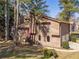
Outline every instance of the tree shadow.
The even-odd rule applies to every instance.
[[[42,52],[38,51],[39,47],[37,46],[31,46],[27,45],[29,46],[18,47],[13,50],[8,50],[9,48],[8,49],[4,49],[4,50],[0,52],[0,58],[7,58],[15,56],[13,57],[17,58],[21,58],[32,57],[37,57],[37,55],[42,55]],[[13,47],[12,46],[12,48],[13,48]],[[40,47],[40,49],[41,49],[41,48]]]

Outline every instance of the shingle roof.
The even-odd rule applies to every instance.
[[[65,21],[54,18],[47,16],[43,16],[43,18],[53,21],[60,23],[62,23],[73,24],[73,22],[69,21]]]

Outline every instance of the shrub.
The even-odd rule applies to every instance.
[[[72,42],[76,42],[76,36],[72,34],[70,37]]]
[[[69,47],[69,43],[66,41],[62,43],[62,47],[66,49],[70,48]]]
[[[70,40],[73,42],[76,42],[76,38],[74,38]]]
[[[53,49],[54,50],[50,49],[44,49],[44,58],[50,58],[52,55],[54,58],[58,57],[58,56],[55,50]]]
[[[78,42],[79,44],[79,38],[76,38],[76,42]]]
[[[58,55],[54,49],[52,51],[53,53],[53,55],[56,59],[58,56]]]

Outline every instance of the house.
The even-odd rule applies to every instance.
[[[34,34],[35,38],[35,40],[34,40],[36,44],[40,44],[44,47],[55,47],[59,48],[62,47],[62,42],[65,41],[69,41],[70,29],[70,25],[73,23],[68,22],[60,21],[56,19],[46,16],[44,16],[41,18],[45,21],[39,21],[41,22],[42,30],[45,26],[47,28],[43,30],[48,30],[46,34],[45,35],[45,31],[44,34],[40,29],[36,28],[38,29],[38,33]],[[30,27],[27,28],[29,28],[28,32],[31,32],[30,29]],[[33,35],[33,33],[29,34],[31,33],[28,34]],[[25,35],[27,36],[28,33]],[[29,37],[31,37],[30,35]],[[27,30],[26,29],[26,31],[27,31]],[[26,40],[27,40],[27,39],[26,38]]]
[[[46,26],[49,28],[49,29],[46,36],[44,37],[41,31],[42,30],[37,29],[39,30],[39,32],[36,36],[36,41],[38,42],[45,47],[55,47],[59,48],[62,47],[62,42],[65,41],[69,41],[70,29],[70,25],[73,23],[68,22],[60,21],[50,17],[45,16],[44,18],[43,16],[43,20],[45,21],[41,22],[41,25]]]
[[[71,31],[70,29],[71,36],[72,34],[75,38],[79,38],[79,20],[77,20],[73,21],[73,24],[71,26]]]
[[[73,21],[73,23],[71,27],[71,32],[79,31],[79,21]]]
[[[74,27],[75,31],[79,31],[79,21],[76,21],[75,24],[75,29]]]

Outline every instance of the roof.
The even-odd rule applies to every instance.
[[[70,21],[65,21],[54,18],[47,16],[43,16],[43,18],[56,22],[61,23],[72,24],[74,23]]]
[[[58,18],[53,18],[46,15],[42,15],[41,17],[46,19],[49,20],[60,23],[72,24],[74,23],[70,21],[65,21],[57,19]],[[25,18],[27,18],[26,16]],[[47,24],[49,24],[48,22]],[[45,22],[45,24],[46,24],[46,23]]]

